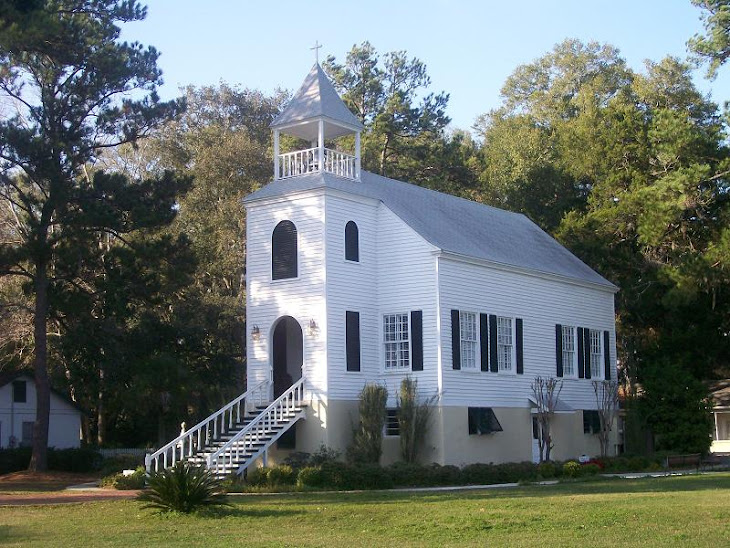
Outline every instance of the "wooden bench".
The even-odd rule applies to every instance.
[[[696,454],[670,455],[665,458],[665,468],[670,468],[693,467],[699,469],[701,462],[701,454],[695,453]]]

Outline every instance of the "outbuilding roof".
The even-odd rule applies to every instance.
[[[403,182],[362,171],[360,181],[352,181],[327,173],[316,173],[273,181],[245,198],[245,203],[311,190],[324,188],[336,190],[380,201],[427,241],[439,249],[464,257],[561,277],[605,287],[616,292],[617,287],[589,267],[525,216]]]
[[[35,379],[33,373],[23,370],[18,370],[14,371],[10,371],[0,372],[0,388],[16,380],[22,379],[35,384]],[[51,393],[56,395],[59,398],[80,412],[88,415],[88,412],[80,407],[77,403],[72,400],[65,394],[51,387],[50,389]]]
[[[332,121],[346,126],[353,130],[361,130],[363,126],[359,119],[349,110],[339,96],[320,65],[316,63],[312,68],[299,89],[285,108],[274,120],[271,125],[272,128],[280,127],[321,117],[325,117]]]

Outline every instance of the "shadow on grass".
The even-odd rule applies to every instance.
[[[355,505],[362,504],[390,504],[417,499],[423,503],[439,503],[452,499],[510,499],[578,495],[686,492],[716,490],[730,490],[730,474],[713,475],[650,477],[633,479],[613,478],[601,478],[543,486],[537,485],[528,485],[515,488],[492,488],[476,490],[469,489],[463,490],[426,492],[400,492],[386,491],[295,493],[287,493],[280,495],[264,495],[260,497],[237,497],[228,501],[235,505],[250,505],[257,506],[259,502],[265,504],[273,498],[285,497],[290,498],[292,503],[301,506],[320,506],[325,504],[346,503]]]
[[[264,509],[250,506],[245,504],[246,501],[234,501],[230,506],[213,508],[201,509],[193,514],[199,517],[209,519],[222,519],[234,517],[256,518],[281,517],[300,515],[306,513],[302,510],[276,508],[276,509],[268,508]]]

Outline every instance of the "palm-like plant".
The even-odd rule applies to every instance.
[[[170,468],[150,474],[148,479],[149,489],[143,491],[137,499],[146,503],[142,508],[152,508],[163,512],[174,511],[189,513],[201,507],[208,506],[229,506],[225,499],[225,494],[222,489],[220,481],[212,475],[210,471],[202,467],[194,466],[182,460]]]

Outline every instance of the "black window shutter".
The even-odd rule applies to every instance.
[[[359,262],[359,231],[357,225],[354,221],[350,221],[346,224],[345,231],[345,256],[346,260]]]
[[[296,278],[298,274],[297,257],[297,231],[295,226],[291,221],[285,220],[277,224],[272,235],[272,280],[292,278]]]
[[[555,335],[556,339],[556,373],[557,377],[563,377],[563,366],[562,355],[563,351],[562,346],[562,325],[556,323]]]
[[[490,357],[490,372],[498,372],[497,341],[497,319],[496,315],[489,315],[489,335]]]
[[[423,371],[423,345],[422,322],[422,311],[418,310],[411,312],[411,339],[412,361],[412,371]]]
[[[516,318],[515,321],[516,349],[516,374],[524,374],[523,353],[523,320],[520,318]]]
[[[585,378],[585,363],[584,340],[584,328],[577,328],[578,348],[578,378]]]
[[[454,370],[460,370],[460,333],[459,314],[459,310],[451,309],[451,323],[452,345],[452,366]]]
[[[359,316],[359,312],[351,311],[346,311],[346,365],[347,371],[360,371],[360,339]]]
[[[591,371],[590,358],[591,354],[590,337],[590,329],[584,328],[583,332],[584,340],[584,350],[585,356],[584,360],[585,368],[585,378],[590,380],[591,376]]]
[[[12,382],[13,394],[13,403],[27,403],[27,381],[21,380],[17,380]]]
[[[487,314],[480,314],[480,349],[481,367],[481,371],[489,371],[489,351],[488,318]]]
[[[604,378],[609,381],[612,377],[611,370],[610,345],[610,338],[609,331],[604,331],[604,367],[605,365]]]

